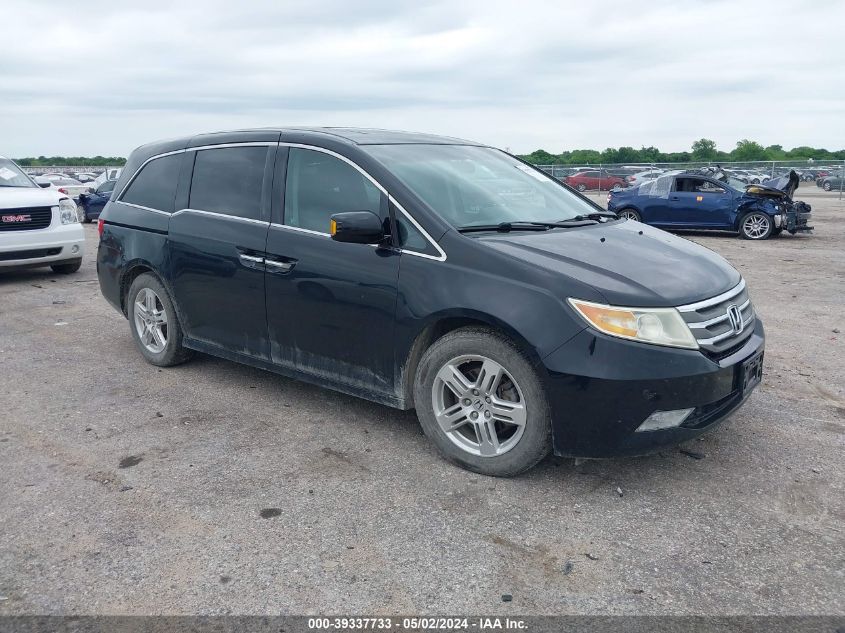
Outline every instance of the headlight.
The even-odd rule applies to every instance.
[[[570,305],[594,328],[606,334],[622,338],[660,345],[693,349],[698,349],[698,343],[678,311],[673,308],[628,308],[616,307],[569,298]]]
[[[62,198],[59,202],[59,207],[61,222],[64,225],[69,224],[78,223],[79,219],[77,213],[77,206],[70,198]]]

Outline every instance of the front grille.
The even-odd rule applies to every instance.
[[[15,231],[43,229],[49,227],[52,219],[52,211],[51,207],[38,207],[34,208],[24,208],[0,209],[0,231]]]
[[[701,349],[709,356],[716,359],[723,358],[739,348],[752,333],[755,319],[755,314],[743,279],[733,290],[710,299],[677,308],[696,338]],[[732,321],[730,312],[732,307],[737,309],[741,319],[736,319],[736,310]]]
[[[5,252],[0,252],[0,261],[6,261],[32,259],[58,255],[62,251],[61,247],[52,247],[54,248],[39,249]]]

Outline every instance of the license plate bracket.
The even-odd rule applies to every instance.
[[[763,351],[759,353],[743,362],[741,367],[740,378],[741,390],[744,394],[751,390],[759,384],[762,378],[763,368]]]

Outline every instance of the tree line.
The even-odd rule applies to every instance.
[[[29,157],[13,159],[16,164],[23,167],[60,166],[90,167],[111,166],[121,166],[125,165],[126,159],[122,157],[105,157],[101,156],[89,157],[71,156],[73,157],[57,156],[48,157],[42,156],[36,157]]]
[[[664,153],[654,146],[637,149],[630,147],[608,148],[602,151],[586,149],[578,149],[554,154],[542,149],[519,157],[533,164],[552,165],[617,164],[622,163],[669,163],[699,161],[704,162],[806,160],[812,157],[816,162],[827,160],[845,160],[845,149],[836,151],[806,146],[800,146],[786,151],[781,145],[772,145],[765,147],[757,142],[746,139],[740,140],[730,152],[718,150],[714,141],[703,138],[692,143],[691,151]]]

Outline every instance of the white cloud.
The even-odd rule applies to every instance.
[[[753,138],[764,144],[812,145],[838,149],[845,144],[845,89],[837,63],[845,54],[839,27],[845,20],[845,5],[792,2],[732,2],[566,3],[487,1],[281,3],[276,1],[176,3],[155,0],[133,7],[110,1],[84,3],[78,11],[65,3],[5,0],[0,23],[0,132],[0,153],[17,156],[46,154],[127,154],[136,145],[163,137],[237,127],[305,124],[391,127],[466,137],[519,151],[654,145],[668,151],[687,150],[693,140],[706,135],[727,150],[740,138]]]

